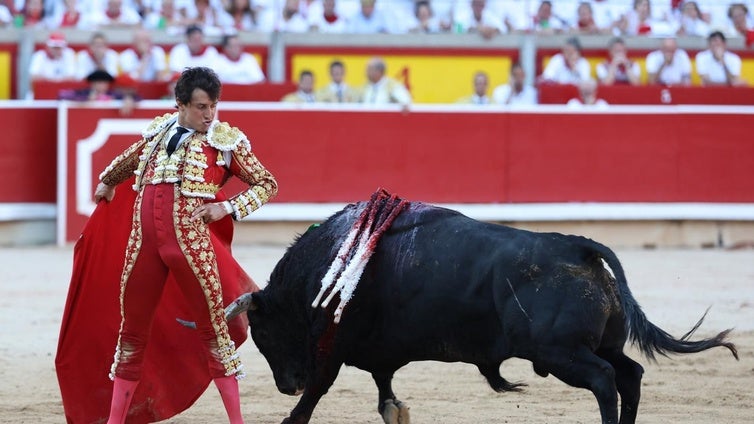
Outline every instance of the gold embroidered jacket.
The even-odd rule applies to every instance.
[[[172,183],[179,184],[181,194],[187,197],[197,197],[212,200],[230,176],[234,175],[250,186],[247,190],[229,198],[236,219],[241,219],[260,207],[277,193],[277,184],[273,176],[258,160],[252,152],[250,143],[244,133],[237,128],[218,121],[213,122],[206,134],[195,132],[185,140],[171,156],[167,155],[164,140],[170,128],[177,119],[177,113],[163,115],[153,120],[143,132],[143,138],[129,147],[110,164],[100,175],[100,180],[107,185],[114,186],[128,179],[133,173],[137,176],[133,189],[139,191],[141,187],[147,184]]]

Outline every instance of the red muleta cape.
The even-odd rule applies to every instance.
[[[105,423],[108,418],[113,384],[108,376],[113,360],[120,324],[120,280],[133,213],[133,205],[136,194],[130,186],[135,182],[132,178],[118,186],[112,203],[100,202],[85,226],[74,248],[73,270],[62,321],[55,363],[67,423]],[[211,381],[201,343],[195,331],[178,323],[175,318],[192,319],[175,281],[170,276],[165,286],[147,346],[141,379],[134,396],[127,419],[128,424],[148,423],[167,419],[187,409],[200,397]],[[225,306],[244,293],[260,290],[232,257],[230,246],[233,234],[233,222],[229,216],[210,225],[220,273]],[[230,336],[238,348],[247,338],[248,321],[244,313],[228,323]],[[219,192],[216,201],[224,201],[224,195]]]

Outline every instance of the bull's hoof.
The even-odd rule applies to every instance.
[[[409,406],[398,400],[388,399],[384,401],[384,408],[382,413],[382,417],[385,424],[410,424]]]

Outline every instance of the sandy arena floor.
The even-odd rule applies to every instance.
[[[709,305],[713,307],[698,334],[705,337],[725,328],[735,327],[732,339],[738,346],[741,358],[738,363],[724,348],[684,357],[662,358],[654,365],[630,350],[630,355],[645,366],[639,423],[754,423],[754,250],[725,251],[717,250],[622,250],[617,252],[626,270],[633,293],[652,321],[678,337],[688,330]],[[0,423],[65,423],[53,364],[60,322],[70,275],[72,248],[37,247],[0,249],[0,377]],[[501,372],[509,381],[521,381],[530,384],[524,393],[497,394],[489,388],[474,366],[428,362],[410,364],[395,375],[394,388],[398,397],[410,405],[413,423],[599,423],[597,404],[590,392],[569,387],[552,377],[542,379],[534,374],[529,363],[521,360],[509,360],[503,364]],[[312,423],[381,423],[376,408],[377,391],[369,374],[354,368],[344,368],[334,385],[315,411]],[[248,423],[279,423],[298,400],[278,393],[266,362],[250,340],[239,349],[250,376],[241,382],[243,413]],[[266,281],[271,270],[284,251],[284,246],[238,246],[234,249],[239,260],[260,285]],[[167,423],[223,423],[225,419],[220,399],[211,385],[208,390],[192,408]]]

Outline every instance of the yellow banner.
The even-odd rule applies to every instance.
[[[386,75],[405,83],[410,90],[415,103],[454,103],[462,97],[470,96],[473,92],[473,75],[479,71],[486,72],[489,78],[489,96],[496,86],[507,83],[512,58],[505,56],[483,55],[444,56],[440,55],[417,55],[382,55],[387,67]],[[366,84],[366,64],[373,55],[345,54],[341,55],[323,54],[292,54],[291,61],[291,78],[296,82],[301,71],[308,70],[314,74],[316,91],[330,83],[329,66],[332,61],[337,59],[344,63],[346,71],[345,80],[350,86],[361,87]]]
[[[11,95],[11,60],[12,58],[10,52],[6,51],[0,51],[0,100],[6,100],[10,99]]]

